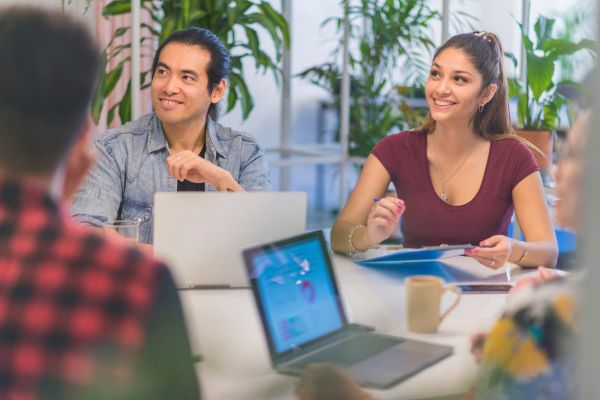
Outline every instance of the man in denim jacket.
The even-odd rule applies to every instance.
[[[98,162],[74,200],[72,215],[83,222],[97,227],[120,218],[140,222],[140,242],[151,243],[153,235],[152,211],[154,193],[164,191],[261,191],[269,189],[270,183],[263,150],[251,136],[223,126],[214,121],[217,104],[225,94],[230,66],[230,55],[220,40],[207,29],[191,28],[173,33],[159,48],[154,56],[151,92],[154,112],[118,128],[109,130],[95,141],[95,145],[100,155]]]

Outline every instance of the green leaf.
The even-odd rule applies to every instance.
[[[227,112],[231,111],[235,106],[238,100],[237,91],[233,90],[230,88],[228,92],[227,103]]]
[[[119,15],[131,13],[131,0],[116,0],[106,5],[103,9],[103,16],[106,17]]]
[[[534,28],[537,38],[537,48],[542,49],[547,40],[548,40],[552,37],[552,33],[555,20],[550,18],[547,18],[541,15],[540,15],[535,23]]]
[[[173,17],[168,17],[170,18],[165,18],[162,25],[161,34],[159,38],[159,43],[163,43],[169,35],[170,36],[175,30],[175,26],[176,28],[177,23],[176,19]]]
[[[288,24],[284,17],[273,9],[270,4],[262,0],[258,7],[269,20],[275,23],[279,29],[283,38],[284,44],[288,49],[290,46],[290,40],[289,29]]]
[[[586,49],[594,51],[596,51],[597,45],[596,41],[588,39],[582,39],[578,44],[582,49]]]
[[[253,108],[253,101],[252,97],[244,80],[239,74],[232,73],[230,76],[230,90],[236,90],[241,104],[242,112],[242,116],[244,120],[246,119]]]
[[[104,90],[106,75],[105,69],[101,68],[97,84],[94,90],[90,107],[91,117],[95,124],[98,124],[100,119],[105,99]],[[104,51],[101,56],[101,64],[103,67],[106,63],[106,54]]]
[[[131,27],[122,27],[117,29],[116,29],[107,45],[106,44],[106,48],[108,48],[113,45],[114,40],[124,35],[130,28]]]
[[[575,43],[569,40],[558,38],[560,39],[548,39],[544,44],[542,48],[544,52],[548,53],[548,57],[555,59],[560,56],[565,56],[570,55],[579,51],[583,49],[588,49],[589,42],[580,43]]]
[[[527,53],[527,81],[532,91],[533,97],[538,102],[544,92],[553,86],[552,78],[555,69],[554,60],[543,57],[539,57],[533,54]]]
[[[533,51],[534,48],[533,43],[529,37],[527,32],[526,32],[524,27],[522,23],[518,22],[517,23],[520,27],[522,42],[523,40],[523,45],[527,51]]]
[[[568,100],[563,96],[559,94],[555,94],[554,99],[543,106],[543,119],[542,124],[544,129],[552,130],[561,123],[561,119],[560,114],[561,109],[568,104]]]
[[[132,48],[130,43],[127,44],[117,46],[113,48],[107,59],[107,65],[111,61],[119,56],[124,50]]]
[[[119,116],[122,124],[131,121],[131,81],[129,81],[127,87],[126,91],[119,103]]]
[[[125,61],[122,61],[112,70],[107,74],[104,81],[103,94],[104,97],[108,97],[114,89],[120,78],[122,74]]]
[[[182,23],[181,30],[185,27],[189,26],[190,22],[191,6],[191,1],[189,0],[179,0],[180,5],[181,9],[181,15],[180,19]]]
[[[208,12],[204,10],[197,9],[193,11],[192,11],[189,18],[191,22],[192,21],[196,21],[201,19],[208,15]]]
[[[259,41],[258,36],[255,30],[251,29],[252,28],[245,27],[244,29],[246,33],[248,41],[248,47],[251,51],[254,56],[256,57],[259,53]]]
[[[559,109],[555,103],[551,103],[543,106],[543,116],[542,125],[544,129],[552,129],[560,123]]]
[[[114,116],[115,112],[119,106],[119,103],[114,104],[109,110],[107,114],[107,125],[110,125],[114,119]]]
[[[507,58],[512,61],[513,65],[514,68],[516,69],[518,65],[517,57],[511,52],[505,52],[504,54],[506,58]]]
[[[142,27],[148,29],[149,32],[155,37],[159,37],[160,35],[160,31],[156,29],[152,26],[146,23],[142,23],[141,26]]]
[[[276,25],[269,18],[262,14],[258,13],[251,13],[246,16],[245,20],[247,24],[256,24],[260,26],[266,30],[269,34],[275,46],[276,51],[279,55],[281,53],[282,41],[281,37],[279,36],[279,32]]]
[[[508,94],[509,98],[513,98],[518,96],[522,93],[522,89],[523,89],[522,85],[517,79],[511,78],[509,79],[508,80]]]
[[[529,110],[528,98],[526,93],[521,93],[518,98],[517,109],[517,113],[518,123],[519,127],[521,127],[525,129],[530,128],[528,121],[526,120],[528,115],[530,115]]]

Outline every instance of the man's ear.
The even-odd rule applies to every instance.
[[[214,87],[211,93],[211,103],[217,104],[215,103],[217,103],[222,99],[225,94],[227,87],[227,81],[223,78],[219,83],[219,84]]]
[[[87,119],[79,135],[65,157],[64,166],[64,180],[62,194],[62,203],[70,203],[71,199],[90,170],[95,163],[96,158],[90,149],[90,141],[92,125],[90,120]]]
[[[480,100],[479,105],[484,106],[493,98],[497,91],[498,86],[495,84],[490,84],[483,92],[482,96]]]

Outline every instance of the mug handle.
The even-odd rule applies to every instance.
[[[462,293],[461,289],[458,286],[454,285],[448,285],[442,290],[442,294],[447,291],[451,291],[455,293],[457,296],[454,302],[440,317],[439,323],[441,323],[445,318],[458,304],[460,300]]]

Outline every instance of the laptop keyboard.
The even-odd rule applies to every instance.
[[[403,341],[402,339],[371,334],[365,334],[352,337],[342,342],[320,351],[315,354],[299,360],[293,364],[294,367],[302,369],[310,364],[317,363],[332,363],[340,365],[349,366],[353,365],[400,343]]]

